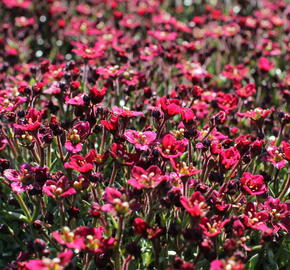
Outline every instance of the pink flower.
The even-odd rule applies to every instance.
[[[148,149],[150,144],[151,144],[155,141],[156,137],[156,133],[151,131],[140,132],[133,130],[129,129],[124,132],[124,136],[130,143],[134,144],[135,148],[140,150],[144,150],[144,151]]]
[[[153,188],[159,185],[163,180],[162,176],[161,178],[162,172],[158,166],[152,165],[146,170],[145,171],[142,167],[134,166],[131,172],[134,178],[128,180],[128,184],[129,184],[138,189],[147,188]]]

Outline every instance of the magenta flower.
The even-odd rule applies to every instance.
[[[156,133],[151,131],[149,131],[141,132],[129,129],[124,132],[124,136],[126,139],[126,140],[135,145],[134,146],[139,150],[144,150],[145,152],[154,141],[155,141],[156,137]]]

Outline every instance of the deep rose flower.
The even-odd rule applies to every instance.
[[[228,169],[229,169],[235,165],[240,159],[240,154],[236,147],[231,147],[219,153],[221,162],[227,170]]]
[[[133,222],[134,229],[135,233],[140,235],[149,239],[153,239],[159,236],[163,231],[163,229],[159,228],[154,228],[150,227],[148,223],[142,219],[140,218],[135,218]]]
[[[213,237],[221,233],[222,230],[226,224],[230,221],[229,219],[221,220],[221,217],[219,216],[212,216],[210,219],[206,217],[202,217],[201,220],[200,224],[199,224],[202,229],[204,234],[209,237]]]
[[[136,166],[133,167],[131,173],[134,178],[128,180],[128,183],[134,187],[138,189],[147,188],[153,188],[159,185],[163,180],[162,176],[161,178],[162,172],[158,166],[152,165],[146,170],[140,167]]]
[[[188,198],[184,196],[181,197],[180,201],[183,206],[185,209],[191,216],[196,217],[201,217],[205,215],[207,211],[207,204],[206,204],[204,196],[198,191],[197,191],[193,193],[190,198]]]
[[[263,180],[264,180],[262,175],[254,175],[248,172],[244,172],[242,177],[241,177],[240,181],[242,185],[243,190],[247,193],[251,195],[259,195],[264,194],[267,190],[267,188]]]
[[[25,117],[26,122],[22,124],[14,124],[14,128],[17,129],[19,129],[23,131],[28,131],[32,132],[37,130],[40,126],[41,124],[42,112],[38,111],[31,107]]]
[[[233,257],[226,260],[215,260],[210,263],[210,269],[208,270],[225,270],[229,269],[234,270],[243,270],[245,269],[245,265],[240,261],[236,261],[238,260],[234,257]]]
[[[290,144],[284,141],[282,143],[282,150],[285,157],[289,162],[290,160]]]
[[[90,132],[90,126],[89,122],[85,122],[81,121],[74,125],[73,129],[69,132],[67,137],[68,139],[65,144],[65,148],[70,152],[74,154],[80,152],[82,149],[82,144],[85,139],[89,136]]]
[[[67,177],[65,175],[58,180],[59,181],[47,180],[42,189],[44,194],[45,193],[48,196],[55,198],[60,197],[67,197],[76,194],[76,190],[72,187],[71,186]]]
[[[70,161],[65,163],[64,166],[67,169],[72,169],[77,171],[81,173],[86,173],[94,169],[93,161],[91,160],[91,156],[89,152],[85,157],[84,157],[80,155],[74,155],[70,157]]]
[[[41,260],[37,259],[28,261],[23,263],[21,261],[21,267],[23,266],[24,268],[20,268],[18,269],[29,270],[52,270],[50,269],[64,270],[69,263],[70,263],[73,256],[73,251],[69,250],[65,250],[56,257],[57,258],[52,259],[46,258],[42,258]]]
[[[249,83],[245,86],[238,85],[240,86],[234,87],[236,88],[235,93],[239,96],[245,98],[249,97],[256,93],[256,86],[253,82]]]
[[[107,187],[105,190],[103,197],[104,198],[105,204],[101,207],[102,211],[110,213],[114,215],[118,215],[116,214],[122,215],[127,213],[129,209],[129,203],[125,200],[125,196],[122,195],[122,193],[115,189],[110,187]]]
[[[257,205],[251,202],[246,205],[245,212],[243,217],[243,221],[245,225],[245,226],[249,227],[253,229],[259,230],[263,232],[268,232],[272,230],[265,224],[269,221],[269,216],[270,218],[268,211],[260,211],[259,213],[256,206]]]
[[[170,159],[170,162],[173,168],[177,173],[179,177],[190,177],[197,174],[201,172],[202,171],[197,169],[191,164],[188,165],[184,162],[178,162],[174,159]]]
[[[187,140],[176,140],[174,136],[171,134],[166,134],[162,139],[161,145],[158,148],[159,151],[161,155],[165,158],[175,158],[182,155],[185,150],[186,150]]]
[[[149,131],[141,132],[129,129],[124,132],[124,136],[130,143],[134,144],[134,145],[136,148],[137,149],[146,151],[153,142],[155,141],[156,137],[156,133],[151,131]]]
[[[29,164],[22,164],[19,171],[12,169],[8,169],[4,170],[3,174],[8,180],[12,181],[11,186],[12,191],[18,194],[23,192],[27,190],[30,190],[34,188],[39,189],[44,183],[48,177],[48,169],[47,167],[43,167],[37,166],[34,167]]]
[[[265,57],[261,57],[258,61],[258,68],[262,70],[263,71],[267,72],[274,68],[274,64],[271,62]]]
[[[112,110],[115,115],[125,118],[129,118],[139,116],[143,116],[144,114],[143,112],[131,111],[129,109],[116,107],[117,106],[113,106]]]
[[[139,160],[139,156],[141,156],[137,153],[129,153],[126,149],[126,148],[123,144],[113,143],[111,146],[110,154],[118,163],[123,165],[130,166],[132,165]]]
[[[283,223],[283,219],[287,218],[290,219],[287,217],[290,213],[290,211],[288,209],[287,204],[280,201],[280,199],[276,198],[274,198],[270,196],[271,197],[268,197],[266,202],[264,203],[263,208],[270,213],[270,217],[271,217],[270,221],[273,227],[274,227],[274,231],[276,232],[281,229],[285,230],[288,234],[289,233],[288,229]]]
[[[100,89],[94,87],[89,90],[89,94],[90,100],[91,100],[93,104],[97,104],[101,102],[102,102],[103,99],[106,93],[107,89],[107,88],[104,87]]]
[[[244,67],[246,66],[240,65],[234,66],[230,65],[226,65],[225,67],[225,71],[221,74],[225,77],[229,79],[235,80],[239,81],[246,77],[248,72],[248,68]]]
[[[88,59],[94,59],[102,57],[104,54],[104,52],[102,48],[95,47],[91,48],[89,48],[86,44],[78,43],[80,42],[75,42],[74,45],[78,48],[73,49],[72,51],[83,58]]]
[[[106,252],[106,250],[113,248],[114,243],[115,239],[111,237],[106,239],[104,235],[105,229],[102,227],[97,227],[92,228],[84,226],[79,226],[76,230],[72,231],[68,227],[64,227],[60,232],[53,232],[52,235],[57,242],[69,248],[88,251],[94,253],[98,254]]]
[[[238,97],[234,95],[227,93],[226,94],[219,91],[217,99],[217,104],[219,108],[226,111],[230,111],[236,108],[237,108],[238,102]]]
[[[266,118],[270,113],[274,111],[274,108],[268,109],[263,109],[259,107],[252,110],[251,110],[247,112],[241,113],[237,113],[238,116],[242,117],[246,117],[251,118],[251,119],[256,121],[262,119]]]

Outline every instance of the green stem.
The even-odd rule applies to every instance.
[[[124,225],[124,220],[123,216],[120,216],[119,219],[118,227],[116,237],[116,244],[114,252],[114,270],[121,270],[121,261],[120,250],[122,238],[123,229]]]
[[[29,210],[21,196],[22,195],[16,194],[15,195],[15,196],[20,206],[28,220],[29,223],[31,224],[33,220]]]

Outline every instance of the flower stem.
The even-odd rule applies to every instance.
[[[15,193],[16,199],[18,202],[20,206],[28,220],[29,223],[31,224],[33,221],[32,217],[28,208],[21,196],[20,194],[16,194]]]
[[[288,177],[280,194],[278,198],[281,200],[282,200],[285,195],[286,195],[289,190],[290,186],[290,169],[288,172]]]
[[[122,238],[123,229],[124,225],[124,220],[123,216],[120,216],[119,219],[118,227],[116,237],[116,244],[114,252],[114,269],[117,270],[121,270],[121,262],[120,249]]]
[[[113,169],[109,182],[109,186],[110,188],[113,184],[117,174],[117,166],[115,162],[114,161]]]

